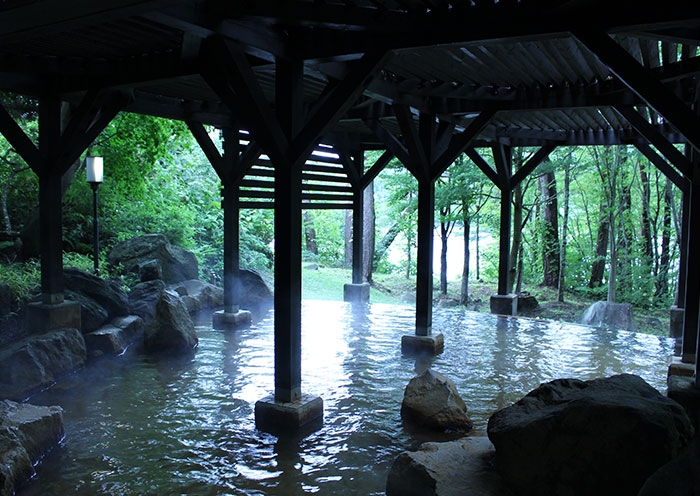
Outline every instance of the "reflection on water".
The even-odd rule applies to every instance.
[[[321,396],[326,404],[324,428],[304,438],[280,439],[254,429],[253,404],[273,390],[273,319],[271,311],[249,329],[224,333],[199,325],[199,348],[194,358],[162,360],[136,355],[98,362],[31,400],[34,404],[60,404],[65,410],[66,438],[63,446],[48,456],[39,468],[39,474],[20,494],[248,494],[383,494],[388,467],[400,450],[414,449],[419,441],[401,427],[400,408],[404,389],[413,374],[429,365],[400,354],[400,336],[413,331],[414,309],[407,307],[377,304],[368,305],[307,301],[303,308],[303,391]],[[507,318],[448,309],[434,309],[434,330],[445,334],[445,352],[434,360],[432,366],[455,381],[477,430],[484,430],[489,416],[545,381],[560,377],[590,378],[628,372],[639,374],[658,389],[664,388],[665,371],[673,347],[671,339],[619,331],[602,331],[576,325]]]

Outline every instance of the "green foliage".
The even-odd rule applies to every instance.
[[[0,280],[9,285],[14,308],[18,305],[20,301],[26,300],[32,295],[38,292],[40,285],[41,276],[40,271],[40,263],[36,260],[31,260],[23,263],[0,264]]]

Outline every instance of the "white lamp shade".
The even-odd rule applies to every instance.
[[[92,183],[103,183],[103,157],[95,156],[88,156],[86,159],[86,166],[87,182]]]

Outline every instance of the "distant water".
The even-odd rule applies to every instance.
[[[97,362],[30,400],[36,404],[60,404],[65,410],[66,437],[62,446],[51,453],[38,468],[38,474],[19,495],[107,494],[272,495],[322,494],[327,495],[383,494],[389,465],[400,451],[415,448],[422,440],[403,430],[399,412],[404,388],[421,364],[400,354],[400,336],[414,332],[414,310],[410,307],[380,304],[354,306],[339,302],[305,301],[303,308],[303,390],[325,399],[325,426],[304,439],[280,439],[254,429],[253,404],[273,390],[273,316],[271,311],[249,329],[224,333],[203,325],[196,328],[201,342],[193,359],[156,360],[138,354]],[[673,347],[672,339],[620,331],[603,331],[578,325],[510,318],[439,308],[434,312],[434,330],[445,334],[445,352],[433,360],[432,367],[455,381],[478,431],[484,431],[489,416],[547,380],[562,377],[593,378],[625,372],[638,374],[659,390],[664,390],[666,369]]]

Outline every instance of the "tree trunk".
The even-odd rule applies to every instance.
[[[643,246],[643,254],[645,258],[645,263],[650,264],[653,258],[651,226],[650,203],[651,192],[650,191],[649,176],[641,161],[639,161],[638,165],[640,173],[640,179],[642,187],[642,222],[641,231]]]
[[[558,286],[559,278],[560,249],[558,235],[558,203],[556,181],[554,172],[546,172],[540,175],[538,179],[543,200],[542,211],[542,246],[543,278],[542,285],[555,288]]]
[[[608,283],[607,301],[611,303],[615,303],[616,293],[617,266],[618,262],[616,241],[615,224],[614,219],[609,219],[609,234],[610,256]]]
[[[673,192],[670,180],[667,179],[664,191],[664,199],[662,227],[662,236],[661,251],[658,271],[655,288],[655,298],[661,298],[668,292],[668,276],[670,260],[670,246],[671,224],[671,204],[673,201]]]
[[[393,242],[396,238],[400,232],[400,227],[398,222],[395,222],[384,235],[381,239],[377,244],[374,254],[373,261],[373,271],[377,269],[379,263],[386,253]]]
[[[447,295],[447,242],[449,234],[449,225],[445,222],[441,222],[440,225],[441,245],[440,264],[440,289],[443,295]]]
[[[351,268],[352,264],[352,210],[347,209],[349,210],[345,210],[344,237],[344,262],[346,268]]]
[[[371,181],[364,191],[363,218],[363,281],[372,282],[372,273],[375,248],[375,219],[376,221],[374,202],[374,183]]]
[[[463,201],[463,215],[464,237],[464,259],[461,283],[461,287],[460,304],[465,305],[469,303],[469,273],[470,251],[469,245],[470,239],[470,220],[466,206]]]
[[[480,220],[478,212],[476,218],[476,222],[475,245],[475,258],[476,280],[480,282],[480,246],[479,241],[480,231]]]
[[[559,302],[564,302],[565,275],[566,273],[566,261],[568,226],[569,211],[570,191],[570,166],[567,162],[565,169],[564,198],[564,209],[561,246],[559,268],[558,293],[557,298]]]
[[[609,219],[607,211],[607,207],[603,201],[600,206],[600,221],[597,234],[597,239],[595,251],[595,256],[591,270],[591,276],[589,282],[589,287],[593,288],[601,286],[605,270],[609,231]]]
[[[308,211],[303,211],[304,224],[305,246],[306,251],[315,254],[313,255],[318,255],[318,250],[316,240],[316,234],[312,218]]]
[[[517,279],[516,274],[518,257],[522,240],[523,210],[523,195],[521,183],[519,184],[513,189],[512,238],[512,244],[510,253],[509,284],[508,292],[513,294],[513,289]]]

